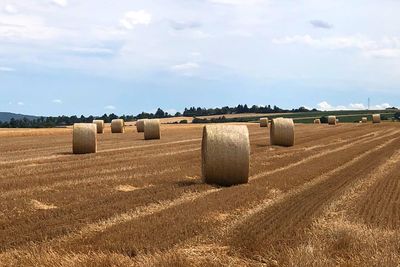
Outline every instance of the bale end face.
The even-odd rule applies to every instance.
[[[295,139],[294,123],[292,119],[282,118],[276,118],[278,119],[273,119],[271,123],[270,134],[270,139],[271,145],[285,146],[289,147],[294,145]]]
[[[112,119],[111,126],[111,132],[114,133],[124,133],[125,129],[125,127],[124,120],[122,119],[114,119],[113,121]]]
[[[96,125],[97,129],[97,133],[100,134],[104,133],[104,120],[93,120],[93,123]]]
[[[247,183],[249,175],[250,149],[249,135],[247,126],[241,125],[208,125],[203,127],[202,148],[202,179],[205,183],[212,184],[216,184],[224,186],[228,186]]]
[[[374,114],[373,113],[372,118],[373,123],[381,123],[381,115],[379,114]]]
[[[315,119],[314,122],[314,124],[321,124],[321,120],[319,119]]]
[[[363,123],[367,123],[368,122],[368,118],[366,117],[362,117],[361,123],[362,122]]]
[[[261,118],[260,121],[260,127],[268,127],[268,118]]]
[[[91,123],[76,123],[73,127],[73,153],[75,154],[79,154],[96,153],[97,151],[97,128],[95,124]]]
[[[336,116],[328,116],[328,124],[331,125],[336,125],[337,123],[337,121]]]
[[[147,140],[156,139],[160,139],[161,134],[160,131],[160,120],[156,119],[152,119],[150,120],[145,120],[144,123],[144,139]]]

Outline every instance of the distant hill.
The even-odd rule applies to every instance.
[[[27,118],[28,120],[32,120],[38,118],[37,116],[27,115],[13,113],[7,112],[0,112],[0,122],[8,122],[13,118],[17,120],[20,119]]]

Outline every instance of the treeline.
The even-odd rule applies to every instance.
[[[126,115],[118,116],[115,114],[105,114],[99,117],[91,116],[86,117],[82,115],[81,117],[75,116],[41,117],[31,120],[25,118],[23,119],[12,119],[8,122],[0,122],[0,128],[42,128],[61,127],[74,124],[75,123],[89,123],[96,119],[104,120],[106,123],[110,123],[114,119],[120,118],[126,121],[130,121],[147,118],[149,119],[156,118],[178,117],[182,116],[193,117],[215,115],[250,113],[275,113],[298,112],[308,112],[309,110],[303,107],[296,109],[288,110],[282,109],[276,106],[271,107],[270,105],[262,106],[253,105],[250,109],[247,105],[239,105],[235,107],[209,108],[209,109],[197,107],[185,108],[183,113],[178,112],[173,115],[163,111],[159,107],[155,113],[147,113],[143,112],[135,116],[131,115]],[[314,108],[312,111],[316,111]]]
[[[301,107],[297,109],[288,110],[286,109],[282,109],[276,106],[271,107],[270,105],[262,106],[252,105],[254,106],[249,107],[245,104],[246,105],[239,105],[235,107],[228,107],[228,106],[220,108],[211,108],[207,109],[198,107],[198,108],[193,107],[189,108],[185,108],[184,113],[183,111],[183,116],[194,117],[200,116],[219,115],[232,114],[253,113],[277,113],[296,112],[300,112],[317,111],[316,109],[310,110],[306,109],[305,107]]]
[[[138,119],[147,118],[163,118],[172,117],[173,116],[167,113],[160,109],[158,109],[155,114],[142,112],[136,116],[130,115],[126,115],[118,116],[112,113],[110,114],[105,114],[99,117],[91,116],[86,117],[82,115],[81,117],[75,116],[41,117],[31,120],[25,118],[21,119],[12,119],[8,122],[0,122],[0,128],[44,128],[61,127],[74,124],[75,123],[89,123],[96,119],[104,120],[106,123],[110,123],[114,119],[124,119],[124,121],[133,121]]]

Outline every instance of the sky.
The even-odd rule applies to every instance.
[[[400,1],[392,0],[172,0],[0,0],[0,110],[33,115],[101,115],[105,113],[136,114],[143,111],[153,112],[159,107],[171,113],[193,106],[209,107],[234,106],[238,104],[275,105],[285,108],[307,107],[325,110],[346,109],[363,109],[367,107],[367,98],[371,98],[371,108],[376,109],[400,105]]]

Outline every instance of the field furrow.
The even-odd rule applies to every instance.
[[[384,176],[373,185],[361,196],[359,198],[353,208],[349,211],[348,215],[353,222],[366,224],[371,227],[381,228],[385,230],[400,230],[400,153],[396,153],[396,157],[391,158],[392,162],[391,171]]]

